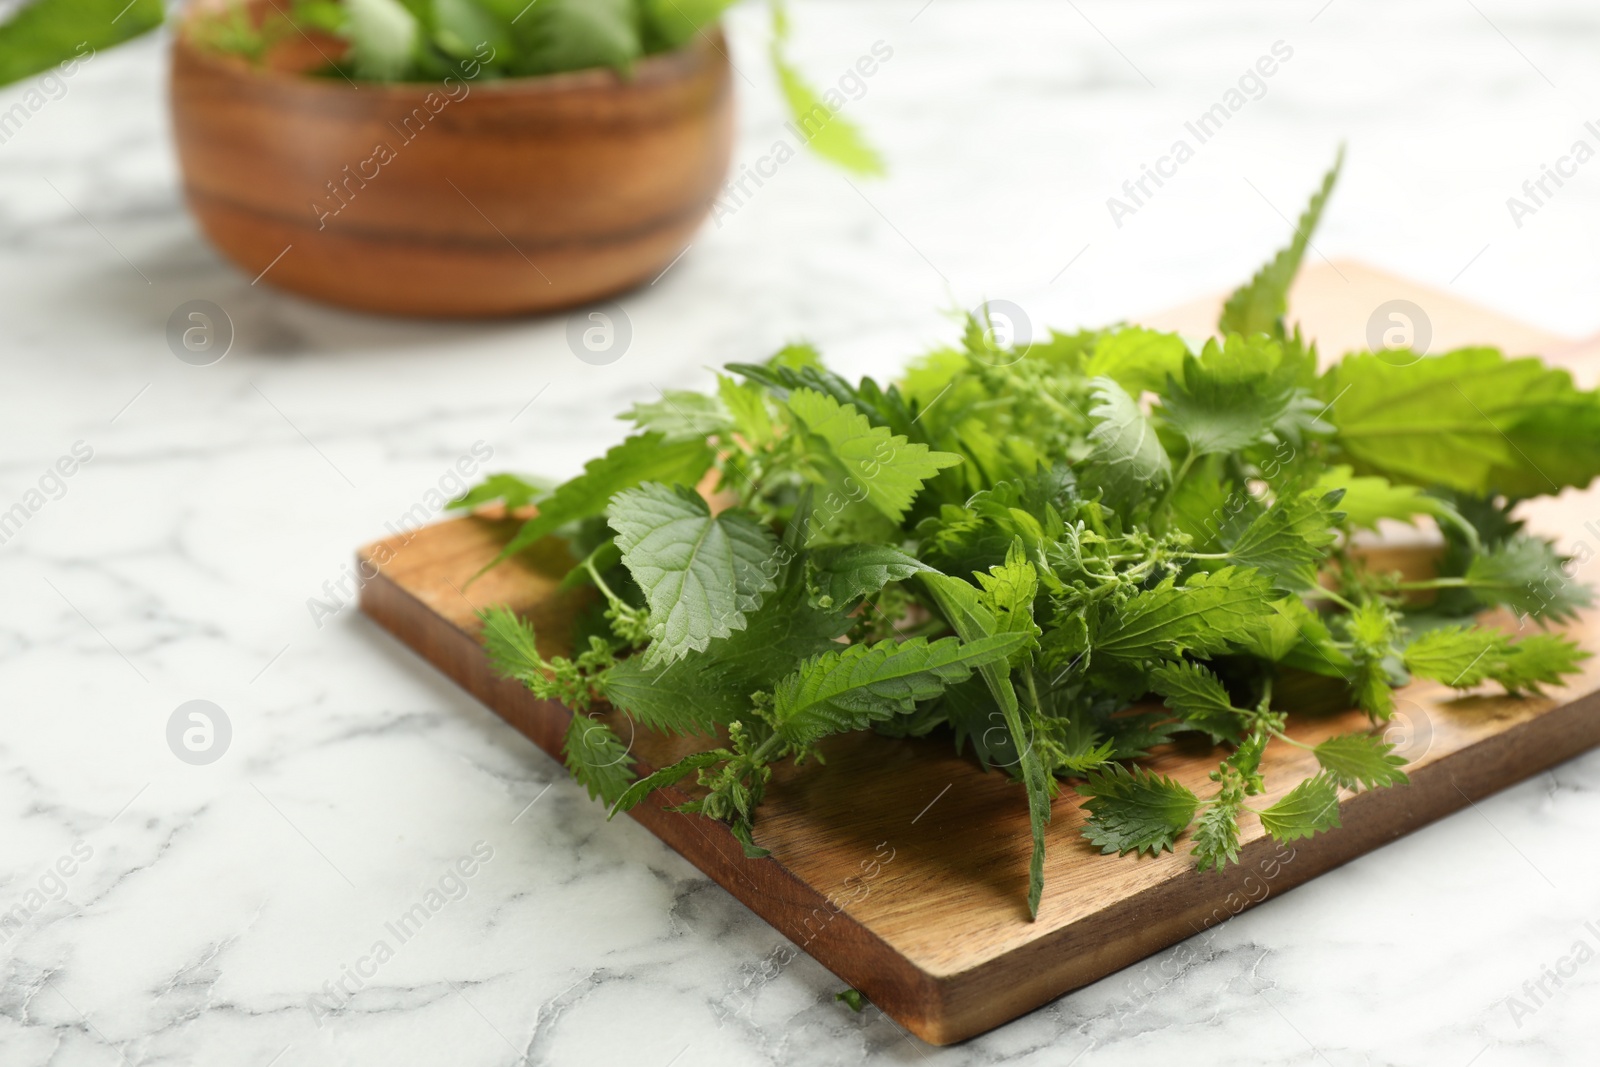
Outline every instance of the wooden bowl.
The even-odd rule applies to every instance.
[[[466,76],[442,83],[375,84],[307,73],[339,53],[337,41],[296,38],[259,66],[199,47],[187,23],[175,36],[170,94],[176,144],[188,203],[211,242],[250,278],[346,307],[393,314],[458,317],[510,315],[579,305],[650,280],[680,254],[711,207],[728,168],[732,136],[730,68],[719,33],[637,63],[631,79],[603,70],[494,81]]]

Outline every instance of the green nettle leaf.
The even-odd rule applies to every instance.
[[[1445,626],[1425,632],[1408,645],[1404,653],[1405,667],[1413,674],[1443,682],[1453,688],[1470,689],[1482,684],[1503,658],[1509,643],[1504,635],[1496,631],[1471,626]]]
[[[1014,767],[1018,765],[1018,754],[985,677],[976,677],[950,687],[936,706],[954,733],[957,752],[965,752],[969,744],[981,766],[987,771],[995,767]]]
[[[840,376],[825,367],[816,348],[808,343],[788,344],[761,364],[727,363],[725,369],[747,379],[747,383],[764,387],[773,398],[783,402],[794,389],[805,387],[831,397],[842,404],[855,405],[870,418],[872,413],[857,389]]]
[[[1089,798],[1083,805],[1090,815],[1081,833],[1105,854],[1173,851],[1176,839],[1193,821],[1200,800],[1191,790],[1171,779],[1138,767],[1131,771],[1119,764],[1111,764],[1105,769],[1092,772],[1077,792]]]
[[[770,717],[781,737],[794,746],[808,746],[830,734],[863,729],[874,723],[912,712],[918,702],[938,697],[947,686],[967,679],[975,669],[1004,660],[1027,642],[1024,634],[999,634],[968,642],[949,637],[930,643],[921,638],[853,645],[814,658],[778,684]]]
[[[1360,786],[1370,789],[1409,783],[1409,778],[1400,768],[1405,765],[1405,758],[1393,754],[1395,746],[1367,733],[1353,733],[1332,738],[1317,745],[1314,752],[1319,764],[1338,784],[1350,789]]]
[[[809,388],[795,388],[785,403],[807,433],[808,448],[830,474],[823,482],[850,499],[861,499],[898,524],[923,485],[941,469],[962,463],[960,455],[932,451],[924,444],[911,442],[881,426],[875,426],[853,406],[843,405],[832,397]]]
[[[9,84],[65,63],[76,64],[93,56],[96,51],[108,48],[150,31],[163,23],[164,9],[161,0],[49,0],[33,0],[0,25],[0,85]]]
[[[1221,550],[1224,531],[1241,521],[1245,521],[1260,508],[1251,494],[1230,485],[1222,474],[1221,456],[1201,457],[1189,472],[1178,484],[1170,499],[1172,528],[1192,538],[1194,552],[1213,553]]]
[[[704,657],[688,656],[661,667],[646,667],[641,656],[619,662],[599,676],[600,691],[612,704],[651,728],[681,733],[709,733],[736,720],[750,717],[753,693],[770,692],[778,681],[798,668],[806,660],[839,647],[836,640],[850,629],[849,605],[839,604],[836,610],[819,609],[808,603],[804,583],[795,579],[775,593],[766,596],[760,609],[746,616],[746,627],[714,642]]]
[[[1045,829],[1051,817],[1051,804],[1055,788],[1054,779],[1046,768],[1023,722],[1020,705],[1006,663],[992,662],[979,668],[984,680],[996,702],[1015,751],[1028,802],[1032,840],[1029,880],[1028,903],[1030,916],[1036,919],[1042,896],[1045,847]],[[992,613],[983,603],[979,591],[969,584],[945,575],[925,573],[919,576],[942,613],[963,640],[974,641],[997,633],[998,624]]]
[[[667,47],[675,48],[685,43],[704,28],[715,23],[735,0],[642,0],[642,9]]]
[[[631,781],[634,760],[628,747],[604,722],[581,713],[574,715],[564,739],[563,754],[566,766],[576,779],[585,786],[591,798],[599,797],[609,805],[615,805],[626,792]]]
[[[1102,377],[1090,381],[1091,392],[1097,401],[1088,413],[1094,425],[1089,435],[1091,449],[1083,474],[1086,481],[1101,488],[1108,503],[1120,511],[1130,509],[1134,502],[1156,493],[1171,480],[1170,460],[1144,413],[1123,388],[1111,379]]]
[[[727,826],[732,836],[740,843],[743,853],[747,858],[754,859],[765,858],[770,855],[770,851],[756,844],[753,839],[752,829],[748,823],[736,820]]]
[[[1200,358],[1184,356],[1181,381],[1174,381],[1163,399],[1162,413],[1166,423],[1185,437],[1194,455],[1236,452],[1265,439],[1288,410],[1295,394],[1289,382],[1275,375],[1282,357],[1277,345],[1263,338],[1244,339],[1236,335],[1228,337],[1224,348],[1209,340]]]
[[[1221,870],[1226,864],[1238,862],[1239,836],[1237,821],[1241,806],[1238,802],[1225,802],[1220,800],[1202,812],[1195,824],[1192,853],[1195,857],[1197,870]]]
[[[1383,721],[1391,717],[1394,709],[1393,694],[1387,662],[1394,656],[1399,635],[1398,617],[1378,600],[1370,600],[1360,604],[1343,620],[1352,645],[1353,674],[1348,678],[1357,704],[1376,720]]]
[[[1124,661],[1175,660],[1187,652],[1204,657],[1223,653],[1233,644],[1249,641],[1263,618],[1272,613],[1272,585],[1265,575],[1247,568],[1228,567],[1211,574],[1202,573],[1191,576],[1183,586],[1177,586],[1170,577],[1152,589],[1139,592],[1118,607],[1109,610],[1109,618],[1103,620],[1093,646],[1093,654]]]
[[[1580,673],[1582,662],[1592,657],[1568,637],[1558,634],[1535,634],[1521,640],[1508,649],[1501,663],[1497,664],[1492,677],[1511,693],[1527,692],[1538,693],[1543,685],[1561,685],[1566,675]]]
[[[729,680],[715,665],[700,664],[688,659],[679,659],[664,667],[647,667],[640,656],[618,662],[599,676],[598,688],[607,701],[639,722],[655,730],[686,734],[714,735],[717,725],[726,725],[750,713],[752,688]]]
[[[708,504],[691,489],[650,483],[615,495],[607,516],[625,565],[648,600],[651,642],[644,654],[644,667],[669,663],[693,651],[704,651],[713,638],[724,638],[746,626],[746,615],[760,608],[763,596],[775,588],[772,573],[777,542],[770,530],[742,511],[730,510],[713,517]]]
[[[1133,397],[1163,389],[1169,378],[1182,374],[1187,347],[1180,335],[1160,332],[1139,327],[1124,327],[1106,335],[1096,342],[1084,370],[1086,377],[1106,377],[1114,381]]]
[[[642,51],[633,0],[538,0],[528,6],[512,26],[526,52],[511,63],[512,72],[519,74],[549,73],[604,67],[626,72]]]
[[[432,0],[432,41],[439,49],[453,59],[464,60],[478,55],[481,46],[493,48],[492,70],[501,56],[509,54],[515,47],[510,27],[504,18],[492,10],[491,6],[478,0]],[[305,6],[303,2],[295,14],[303,19]]]
[[[869,1002],[864,994],[853,988],[848,988],[834,994],[834,1000],[845,1004],[855,1013],[859,1014]]]
[[[1531,405],[1518,417],[1507,416],[1510,425],[1506,432],[1514,449],[1489,475],[1488,482],[1513,497],[1525,497],[1557,492],[1553,485],[1584,487],[1590,484],[1600,463],[1600,398],[1593,392],[1579,392],[1561,371],[1551,371],[1542,384],[1553,396]]]
[[[1444,500],[1424,494],[1417,486],[1393,483],[1378,475],[1357,476],[1349,466],[1341,465],[1327,468],[1312,487],[1311,493],[1320,495],[1339,490],[1344,492],[1338,507],[1351,527],[1376,530],[1379,520],[1390,519],[1407,522],[1418,516],[1427,515],[1464,524]]]
[[[419,37],[420,27],[416,17],[398,0],[344,0],[346,15],[345,33],[350,43],[354,75],[360,78],[381,81],[398,81],[408,72]]]
[[[771,56],[794,128],[802,135],[807,145],[820,156],[855,174],[866,176],[880,176],[886,172],[881,157],[867,142],[858,127],[828,106],[775,44]]]
[[[1297,596],[1288,596],[1271,603],[1272,612],[1264,617],[1248,639],[1240,642],[1240,649],[1269,661],[1332,677],[1346,677],[1353,668],[1353,661],[1336,643],[1326,623]]]
[[[795,580],[788,587],[766,597],[760,609],[747,615],[746,627],[712,645],[716,672],[727,676],[740,698],[759,690],[771,690],[777,681],[794,670],[806,659],[837,647],[837,639],[847,633],[853,621],[845,604],[827,610],[810,604],[803,581]],[[684,666],[691,670],[696,661],[691,659]]]
[[[1422,486],[1442,485],[1480,497],[1500,492],[1516,497],[1553,493],[1568,485],[1586,486],[1600,467],[1600,397],[1575,389],[1566,371],[1549,368],[1536,358],[1509,359],[1494,348],[1466,348],[1410,362],[1397,361],[1393,353],[1348,355],[1325,374],[1318,389],[1331,404],[1327,418],[1337,427],[1337,443],[1356,470]]]
[[[683,441],[704,441],[708,436],[725,434],[734,427],[733,418],[719,398],[691,391],[669,390],[663,392],[659,400],[639,403],[618,418],[633,422],[641,432],[655,432],[661,434],[664,441],[671,443]]]
[[[1228,693],[1213,673],[1200,665],[1187,661],[1179,661],[1160,666],[1150,673],[1151,689],[1163,697],[1166,704],[1181,720],[1185,728],[1203,731],[1210,734],[1215,743],[1226,741],[1237,744],[1242,741],[1248,727],[1246,713],[1233,706]]]
[[[822,547],[811,553],[811,560],[815,570],[814,583],[818,596],[827,598],[825,606],[843,608],[877,592],[890,582],[907,580],[917,573],[931,569],[900,549],[887,545],[852,544]]]
[[[533,625],[503,606],[494,606],[484,611],[482,635],[491,664],[499,674],[528,683],[532,679],[543,677],[546,664],[538,650]]]
[[[692,774],[732,758],[732,753],[722,749],[718,749],[692,754],[674,764],[656,771],[635,781],[619,794],[613,802],[608,818],[632,809],[656,790],[673,785]]]
[[[447,507],[451,509],[471,509],[496,501],[502,502],[507,509],[516,509],[537,501],[549,491],[549,486],[537,480],[531,480],[509,473],[498,473],[489,476],[481,483],[459,497],[449,502]]]
[[[1238,290],[1227,300],[1219,322],[1219,332],[1247,335],[1262,333],[1282,335],[1288,292],[1342,167],[1343,151],[1342,146],[1335,162],[1297,223],[1293,240],[1253,277],[1250,282]]]
[[[1065,530],[1057,506],[1071,508],[1078,495],[1069,470],[1063,467],[1016,480],[999,482],[992,488],[973,493],[963,505],[943,504],[937,514],[918,523],[915,530],[922,558],[948,573],[972,573],[1003,562],[1019,540],[1027,547],[1026,556],[1042,564],[1051,543],[1060,540]],[[1046,564],[1039,568],[1037,577],[1053,590],[1058,583]]]
[[[1405,666],[1411,673],[1436,680],[1458,689],[1471,689],[1490,679],[1500,683],[1511,693],[1540,691],[1540,686],[1560,684],[1565,676],[1580,671],[1582,661],[1590,657],[1574,641],[1560,634],[1536,634],[1513,644],[1505,634],[1484,628],[1460,625],[1435,628],[1417,637],[1404,651]]]
[[[564,483],[539,502],[539,514],[523,525],[517,534],[483,571],[491,568],[573,522],[602,515],[615,494],[648,481],[687,485],[695,485],[711,466],[716,456],[703,440],[667,443],[659,432],[631,436],[585,466],[583,473]]]
[[[1301,632],[1302,612],[1310,613],[1298,596],[1287,596],[1272,603],[1273,611],[1263,617],[1257,627],[1241,645],[1239,650],[1273,663],[1283,661],[1305,638]]]
[[[1260,763],[1271,735],[1264,730],[1254,732],[1246,738],[1224,762],[1239,772],[1246,784],[1245,793],[1252,795],[1261,792],[1264,784],[1259,773]]]
[[[780,5],[773,8],[773,37],[770,47],[770,57],[778,76],[780,87],[791,114],[791,125],[814,152],[853,173],[865,176],[881,176],[885,167],[876,151],[867,143],[858,128],[839,114],[836,108],[829,107],[786,58],[784,50],[788,35],[787,21]]]
[[[753,447],[762,447],[771,444],[775,438],[775,427],[765,392],[758,384],[751,382],[742,383],[724,375],[718,375],[718,396],[733,422],[733,430]]]
[[[1037,648],[1041,630],[1034,618],[1034,605],[1039,586],[1038,573],[1027,558],[1020,542],[1015,540],[1008,551],[1005,561],[986,572],[977,572],[974,576],[981,590],[980,602],[995,618],[995,632],[1024,634],[1029,640],[1013,657],[1012,666],[1016,666],[1029,650]]]
[[[1467,569],[1465,580],[1475,595],[1487,606],[1505,606],[1520,614],[1541,620],[1561,622],[1576,618],[1579,609],[1590,606],[1593,596],[1587,587],[1569,577],[1565,570],[1566,558],[1557,551],[1553,543],[1537,537],[1518,534],[1491,550],[1475,556]]]
[[[1255,568],[1279,578],[1288,592],[1312,587],[1336,537],[1336,527],[1343,515],[1337,510],[1342,496],[1341,489],[1322,495],[1305,493],[1278,501],[1255,519],[1240,535],[1227,552],[1239,564]]]
[[[1281,799],[1259,814],[1263,829],[1278,841],[1286,843],[1340,826],[1336,782],[1332,774],[1325,773],[1303,780]]]

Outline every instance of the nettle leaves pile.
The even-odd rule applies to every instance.
[[[551,492],[500,474],[456,503],[538,507],[501,559],[553,534],[567,537],[581,562],[567,578],[599,591],[573,659],[541,657],[531,627],[504,609],[486,613],[485,640],[500,670],[574,709],[565,762],[592,794],[625,811],[658,788],[694,775],[706,792],[680,809],[726,822],[751,856],[763,855],[751,832],[774,763],[812,759],[833,734],[869,730],[895,737],[943,734],[985,766],[1018,778],[1032,817],[1031,911],[1038,912],[1046,821],[1063,778],[1086,798],[1086,837],[1107,854],[1172,850],[1184,833],[1200,869],[1237,860],[1240,816],[1251,811],[1282,842],[1339,826],[1338,792],[1405,783],[1402,760],[1380,736],[1397,687],[1416,675],[1466,690],[1491,680],[1516,694],[1572,674],[1586,654],[1563,635],[1537,632],[1516,641],[1471,619],[1489,607],[1560,622],[1589,600],[1551,543],[1524,532],[1510,512],[1519,499],[1588,483],[1600,470],[1600,397],[1538,361],[1475,347],[1426,358],[1398,352],[1353,354],[1319,375],[1314,348],[1283,324],[1287,292],[1338,168],[1313,199],[1292,243],[1227,302],[1217,337],[1193,352],[1181,337],[1131,326],[1053,336],[1022,351],[999,346],[985,323],[969,319],[961,345],[922,356],[897,385],[852,384],[826,369],[810,347],[790,346],[760,365],[731,364],[712,395],[673,391],[626,414],[638,431]],[[1299,707],[1312,681],[1340,706],[1365,708],[1375,726],[1315,745],[1318,772],[1263,808],[1262,757],[1268,745],[1301,745],[1285,733],[1284,690],[1293,682]],[[1436,522],[1447,544],[1435,578],[1413,581],[1365,567],[1351,535],[1382,520]],[[651,729],[706,736],[707,749],[634,782],[627,745],[593,712],[609,705]],[[1183,733],[1207,738],[1221,749],[1208,796],[1141,767],[1137,760]]]

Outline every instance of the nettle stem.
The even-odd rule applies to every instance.
[[[1410,581],[1398,583],[1395,588],[1402,590],[1425,590],[1451,588],[1473,588],[1476,584],[1463,577],[1445,577],[1425,580]]]
[[[1030,667],[1023,667],[1022,672],[1025,679],[1031,705],[1033,712],[1036,716],[1042,714],[1041,705],[1036,683],[1034,672]]]
[[[1357,606],[1341,594],[1334,590],[1322,587],[1315,590],[1312,595],[1328,599],[1352,613],[1358,610]]]
[[[750,753],[748,758],[754,764],[758,765],[772,762],[773,760],[781,757],[786,747],[786,743],[779,733],[775,732]]]
[[[597,587],[607,599],[610,604],[620,610],[628,607],[611,589],[603,579],[594,564],[592,556],[584,559],[583,564],[588,571]]]
[[[1315,746],[1305,743],[1299,741],[1278,730],[1271,730],[1270,733],[1276,739],[1307,751],[1314,751]]]

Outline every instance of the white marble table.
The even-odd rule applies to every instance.
[[[1600,117],[1600,12],[1576,3],[1089,3],[876,0],[799,5],[797,50],[819,81],[883,40],[894,54],[849,108],[893,164],[889,180],[852,186],[808,158],[790,163],[651,287],[623,299],[635,336],[624,359],[598,367],[573,358],[561,319],[482,325],[417,324],[347,315],[271,291],[219,262],[181,206],[164,109],[163,41],[96,56],[0,146],[0,511],[24,500],[61,456],[92,451],[0,547],[0,912],[0,1016],[0,1062],[10,1065],[715,1064],[1180,1062],[1493,1065],[1591,1062],[1600,963],[1582,963],[1536,1007],[1525,988],[1582,942],[1600,948],[1600,754],[1573,761],[986,1036],[950,1050],[919,1045],[872,1009],[856,1017],[831,1000],[842,984],[804,955],[781,968],[786,941],[635,824],[606,822],[556,765],[347,606],[350,552],[429,498],[458,457],[492,447],[492,466],[564,475],[623,433],[612,413],[661,387],[705,384],[708,366],[812,337],[846,369],[890,373],[909,353],[953,334],[941,311],[1004,297],[1058,327],[1135,316],[1234,283],[1270,251],[1342,138],[1351,158],[1318,250],[1368,259],[1573,337],[1600,330],[1600,162],[1571,179],[1519,228],[1505,203]],[[1105,204],[1280,40],[1294,51],[1264,89],[1118,228]],[[781,123],[763,54],[760,8],[734,18],[743,162],[766,153]],[[169,312],[193,298],[221,304],[237,328],[232,353],[212,367],[180,363],[163,337]],[[224,709],[233,734],[222,758],[199,767],[176,759],[166,735],[175,708],[199,698]],[[437,907],[398,936],[389,925],[433,891]],[[25,96],[0,90],[0,112]]]

